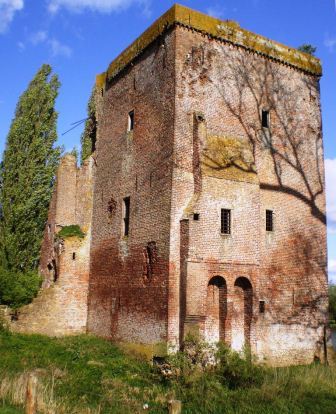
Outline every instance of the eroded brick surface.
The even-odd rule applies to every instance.
[[[327,314],[326,242],[324,178],[318,79],[306,74],[227,44],[219,42],[185,28],[176,27],[176,83],[175,154],[172,191],[171,254],[170,259],[176,280],[182,275],[186,280],[186,315],[180,317],[180,324],[191,325],[197,323],[200,333],[211,341],[221,334],[213,330],[224,323],[224,340],[238,351],[247,343],[259,358],[274,364],[309,362],[316,356],[321,356],[323,341],[323,329]],[[179,229],[184,225],[180,218],[189,219],[187,264],[180,262]],[[210,280],[220,275],[226,288],[226,316],[221,318],[217,309],[219,293]],[[220,214],[222,208],[232,210],[232,233],[228,236],[220,233]],[[270,131],[262,131],[260,113],[263,108],[270,110]],[[169,326],[170,343],[177,343],[178,334],[177,321],[173,317]],[[266,232],[266,208],[274,212],[274,232]],[[176,318],[179,305],[178,299],[179,284],[175,283],[176,296],[170,295],[169,300]],[[265,312],[260,314],[259,301],[265,301]],[[268,134],[269,140],[265,143],[262,133]],[[199,220],[193,220],[193,213],[199,213]]]
[[[91,226],[91,240],[86,238],[80,248],[82,262],[71,262],[69,254],[75,246],[65,245],[66,254],[61,257],[59,281],[53,283],[47,267],[54,254],[54,248],[46,232],[41,263],[46,286],[66,283],[61,296],[54,296],[57,303],[81,307],[81,322],[85,323],[85,300],[89,283],[87,328],[89,332],[124,342],[146,344],[165,343],[172,350],[177,349],[188,332],[198,333],[209,342],[223,341],[239,352],[247,345],[259,360],[275,365],[312,362],[315,357],[323,358],[324,328],[327,316],[326,238],[324,176],[319,87],[319,73],[313,74],[239,46],[178,23],[162,34],[126,66],[103,83],[105,75],[99,77],[97,100],[98,127],[96,149],[92,157],[94,169],[92,221],[90,205],[85,190],[89,177],[84,174],[75,177],[67,172],[72,166],[66,162],[57,179],[64,188],[58,186],[50,207],[51,232],[61,222]],[[231,234],[221,234],[221,209],[231,210]],[[125,205],[123,200],[130,197],[129,234],[124,234]],[[274,230],[266,232],[266,210],[273,210]],[[262,110],[269,112],[269,127],[262,128]],[[134,110],[134,130],[128,131],[128,114]],[[67,331],[70,318],[62,318],[63,330]]]
[[[88,159],[81,168],[77,168],[75,158],[67,154],[62,160],[58,170],[57,179],[44,235],[40,265],[40,272],[43,277],[42,287],[38,295],[31,304],[25,306],[19,310],[18,319],[12,322],[11,327],[14,331],[21,332],[40,333],[55,336],[72,334],[85,333],[87,326],[87,303],[89,276],[92,200],[93,159]],[[57,236],[62,227],[75,224],[79,225],[85,234],[84,238],[71,237],[61,241]]]

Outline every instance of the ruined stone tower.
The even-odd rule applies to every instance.
[[[93,176],[93,161],[91,157],[85,161],[81,168],[77,167],[74,155],[66,154],[61,161],[57,173],[57,177],[51,202],[49,208],[48,219],[43,238],[39,270],[43,277],[42,289],[32,303],[20,309],[18,319],[13,321],[12,330],[19,332],[40,333],[53,336],[86,333],[87,323],[87,308],[89,273],[91,232]],[[59,237],[60,231],[65,228],[77,224],[82,230],[83,234],[82,238],[72,236],[64,238]]]
[[[96,78],[99,99],[96,149],[92,156],[94,163],[93,198],[90,246],[90,257],[87,331],[123,342],[177,349],[188,332],[197,333],[210,342],[223,341],[237,351],[248,345],[258,359],[275,365],[310,362],[321,355],[327,311],[326,239],[324,175],[319,86],[321,67],[318,59],[244,30],[235,22],[218,20],[175,4],[111,64],[106,72]],[[61,283],[63,275],[60,271],[56,283]]]

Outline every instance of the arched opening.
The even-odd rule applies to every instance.
[[[250,346],[250,341],[251,325],[253,309],[253,289],[251,283],[246,277],[238,277],[235,282],[234,286],[235,288],[233,305],[232,326],[232,349],[239,351],[243,350],[244,346]]]
[[[214,276],[209,282],[207,287],[206,306],[205,331],[205,340],[210,343],[215,343],[225,340],[225,324],[227,312],[227,290],[226,283],[223,277],[219,276]]]

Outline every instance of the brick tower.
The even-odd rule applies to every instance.
[[[247,345],[258,358],[277,365],[310,362],[323,350],[323,331],[327,316],[326,233],[323,154],[319,86],[321,67],[318,59],[242,29],[237,23],[213,18],[175,4],[111,64],[105,73],[97,77],[97,86],[101,95],[98,113],[98,138],[96,144],[88,314],[88,331],[124,342],[168,346],[177,349],[187,332],[197,332],[209,342],[222,340],[238,351]]]

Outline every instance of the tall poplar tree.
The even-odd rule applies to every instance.
[[[52,73],[52,68],[48,65],[44,64],[38,71],[26,90],[19,99],[8,136],[1,166],[1,182],[0,197],[1,209],[0,228],[1,232],[0,241],[0,264],[2,268],[14,272],[28,272],[38,267],[40,248],[56,171],[61,151],[55,144],[57,138],[56,125],[58,115],[55,109],[55,102],[60,84],[57,75]]]
[[[88,102],[87,109],[87,118],[85,122],[85,127],[83,132],[81,136],[81,164],[83,164],[84,160],[90,156],[95,149],[97,128],[96,109],[96,105],[95,98],[96,90],[94,86],[93,88]]]

